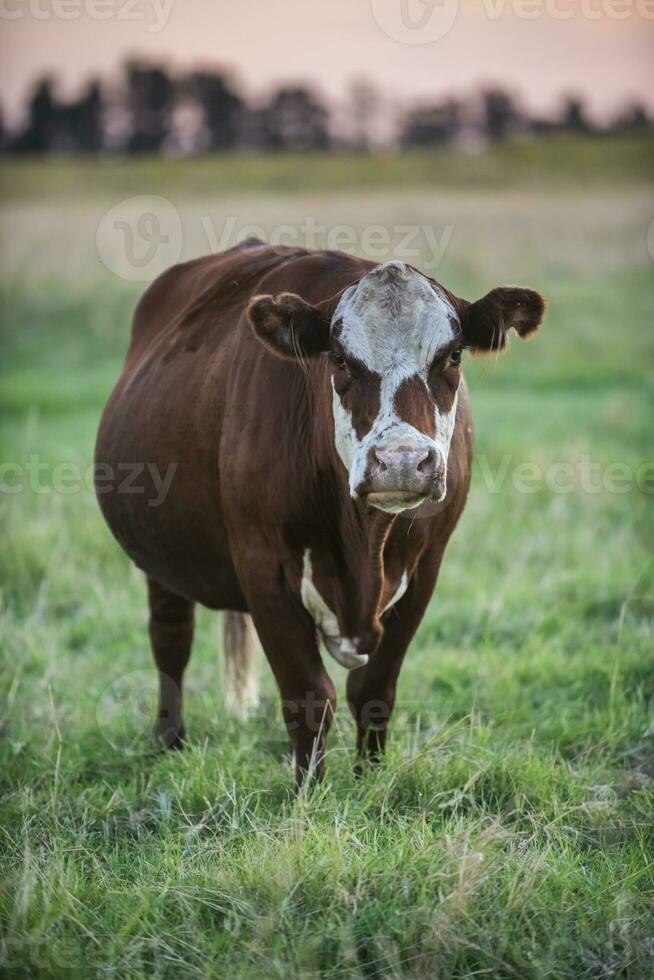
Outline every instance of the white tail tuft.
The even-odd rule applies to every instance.
[[[223,675],[225,704],[228,712],[242,718],[247,714],[247,709],[258,705],[258,637],[250,615],[231,611],[223,611]]]

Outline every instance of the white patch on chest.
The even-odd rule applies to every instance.
[[[311,616],[326,649],[335,660],[343,666],[349,669],[358,668],[368,663],[368,654],[358,654],[356,638],[345,638],[341,637],[339,624],[336,616],[326,603],[314,583],[310,549],[306,549],[303,556],[303,572],[301,584],[301,599],[304,606]]]
[[[384,613],[399,601],[403,596],[408,588],[409,580],[407,573],[403,572],[400,583],[396,591],[392,597],[382,610],[382,614]]]

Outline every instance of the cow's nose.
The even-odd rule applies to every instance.
[[[369,503],[382,509],[395,508],[395,512],[413,506],[422,498],[442,499],[445,487],[445,469],[443,459],[438,449],[424,440],[414,442],[397,440],[371,449],[368,458],[367,480],[358,491],[367,497]]]
[[[422,480],[428,481],[436,473],[436,450],[432,447],[421,446],[417,448],[403,445],[390,448],[375,448],[374,453],[382,473],[390,471],[395,473],[404,478],[408,477],[413,478],[417,476]]]

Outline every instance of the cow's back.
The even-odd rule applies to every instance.
[[[211,308],[227,308],[230,295],[235,305],[251,292],[250,286],[281,261],[280,254],[254,239],[222,253],[206,256],[173,266],[164,272],[149,286],[140,299],[134,312],[130,345],[126,359],[124,376],[148,347],[159,340],[166,333],[170,335],[209,323]],[[219,323],[204,331],[204,341],[221,340],[220,327],[227,328],[227,320],[222,316]]]

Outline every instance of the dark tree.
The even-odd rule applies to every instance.
[[[416,109],[410,112],[405,121],[400,134],[400,141],[403,145],[414,146],[431,146],[450,142],[456,138],[460,129],[460,108],[456,100],[449,100],[435,105]]]
[[[260,120],[262,125],[264,145],[268,148],[290,150],[323,149],[329,145],[328,112],[308,91],[302,88],[284,88],[277,92],[263,111]]]
[[[132,63],[127,65],[127,108],[129,112],[131,124],[131,132],[128,142],[127,149],[129,153],[155,152],[161,149],[168,132],[169,114],[173,105],[175,94],[175,86],[173,81],[164,69],[157,67],[149,67]]]
[[[499,140],[506,137],[517,128],[521,120],[520,114],[511,96],[502,89],[488,89],[482,93],[482,128],[489,140]]]
[[[203,112],[203,119],[208,135],[208,148],[216,150],[229,149],[236,145],[239,137],[239,127],[244,105],[243,100],[232,90],[224,76],[208,72],[195,72],[182,84],[186,94],[199,105]]]
[[[54,129],[51,148],[58,151],[88,153],[97,153],[102,149],[103,141],[102,123],[103,109],[103,101],[99,82],[93,81],[79,99],[56,107],[54,118]]]
[[[94,81],[89,84],[86,92],[78,104],[77,110],[79,127],[78,132],[78,147],[84,152],[94,153],[102,149],[103,141],[103,116],[104,108],[101,87],[99,81]]]
[[[643,132],[651,128],[652,122],[645,107],[639,103],[633,103],[625,108],[612,123],[610,127],[610,132]]]
[[[52,79],[44,76],[36,85],[29,102],[28,119],[27,125],[14,141],[11,148],[17,152],[34,153],[44,153],[50,149],[55,127],[55,115],[56,111]]]
[[[248,149],[261,150],[268,147],[267,117],[266,108],[254,108],[246,105],[240,117],[239,132],[239,143]]]
[[[561,121],[561,128],[568,131],[578,133],[586,133],[591,131],[592,127],[587,119],[583,101],[576,97],[568,97],[564,103]]]

